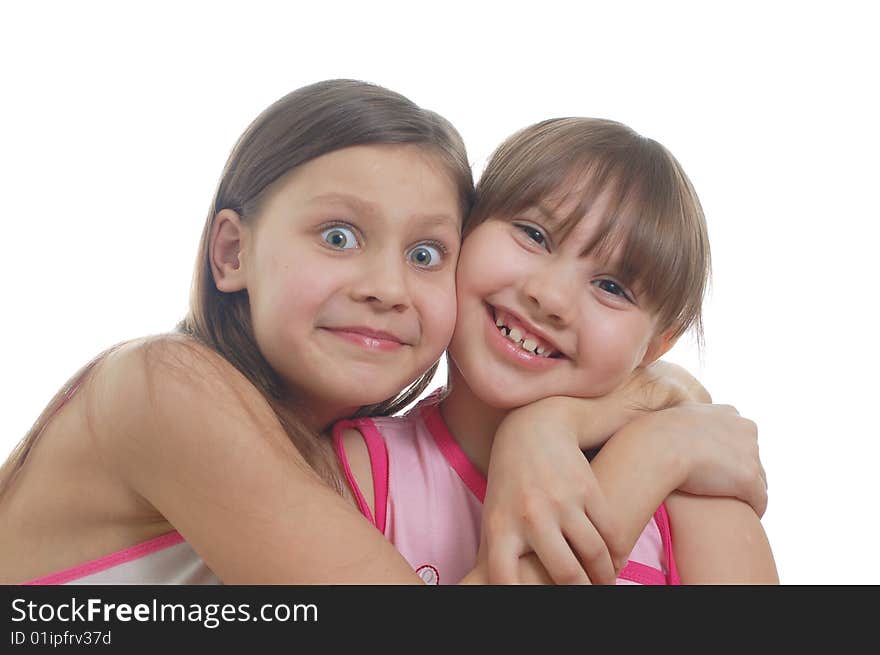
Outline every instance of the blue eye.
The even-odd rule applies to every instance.
[[[521,230],[528,238],[544,248],[547,248],[546,238],[543,232],[533,226],[526,224],[515,224],[517,228]]]
[[[596,282],[596,285],[601,289],[606,292],[632,302],[632,300],[626,290],[621,285],[614,281],[609,279],[601,279]]]
[[[357,248],[359,243],[353,229],[343,226],[333,226],[322,231],[321,236],[326,243],[333,248],[343,250]]]
[[[411,249],[407,254],[407,259],[416,266],[424,268],[434,268],[438,266],[442,263],[443,253],[440,248],[429,244],[421,244]]]

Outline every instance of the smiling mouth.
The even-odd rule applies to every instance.
[[[544,339],[530,332],[523,324],[510,314],[487,303],[486,306],[496,327],[502,335],[528,353],[547,359],[565,359],[564,355]]]
[[[398,338],[393,335],[362,328],[341,327],[343,328],[322,328],[323,331],[356,345],[369,351],[386,352],[393,352],[402,348],[407,345]]]

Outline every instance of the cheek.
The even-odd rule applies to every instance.
[[[612,380],[619,380],[633,372],[643,357],[649,336],[648,326],[637,316],[626,316],[605,307],[596,311],[598,315],[591,320],[584,320],[585,328],[580,339],[581,351],[587,354],[586,360],[599,376]]]
[[[443,282],[420,285],[418,290],[419,298],[418,305],[422,331],[422,344],[438,357],[447,347],[451,339],[455,326],[457,313],[455,280],[451,272]]]
[[[328,273],[327,267],[323,267],[324,274],[316,276],[317,267],[301,260],[295,266],[286,258],[276,256],[268,258],[260,273],[259,283],[249,288],[249,292],[255,331],[264,335],[273,334],[276,339],[306,331],[315,323],[326,300],[331,297],[336,277]]]
[[[522,278],[528,275],[528,260],[522,257],[522,253],[509,238],[505,239],[503,235],[481,235],[473,234],[464,244],[457,271],[457,281],[459,302],[484,298],[505,288],[515,285]]]

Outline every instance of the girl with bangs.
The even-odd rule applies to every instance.
[[[360,491],[344,483],[351,471],[364,476],[356,443],[340,466],[325,432],[345,416],[391,414],[407,406],[426,388],[455,328],[455,265],[475,190],[461,137],[445,119],[386,89],[358,81],[330,80],[298,89],[270,106],[250,125],[233,148],[208,211],[197,258],[190,310],[175,332],[116,345],[85,366],[59,392],[0,471],[0,574],[2,582],[124,584],[420,582],[409,564],[354,508],[367,506]],[[621,485],[747,497],[760,511],[766,499],[764,486],[747,473],[760,470],[752,425],[719,406],[705,405],[657,411],[617,429],[638,414],[628,406],[640,400],[652,409],[702,392],[689,377],[663,367],[646,372],[641,382],[595,400],[559,401],[562,420],[575,422],[581,437],[612,434],[603,462],[616,463]],[[543,401],[515,413],[495,443],[502,484],[489,495],[503,524],[489,539],[487,549],[511,539],[534,548],[553,574],[558,558],[543,546],[553,528],[534,537],[503,516],[518,513],[519,493],[530,488],[529,422],[554,409]],[[613,495],[607,500],[582,460],[563,488],[594,491],[566,523],[575,549],[592,553],[576,566],[597,581],[614,580],[610,558],[622,553]],[[654,463],[637,475],[625,464],[644,444],[664,444]],[[503,547],[487,556],[494,568],[518,567],[520,553]],[[472,563],[468,583],[488,580],[485,565]]]
[[[691,495],[687,486],[671,486],[662,494],[658,485],[638,485],[638,476],[621,468],[624,457],[608,463],[628,441],[628,425],[604,446],[581,429],[592,421],[576,398],[601,398],[620,391],[667,351],[690,328],[702,339],[701,304],[710,269],[710,252],[705,222],[698,198],[677,160],[661,145],[613,121],[573,118],[541,122],[514,135],[495,151],[478,185],[476,203],[464,235],[457,273],[457,320],[451,345],[448,388],[424,401],[405,417],[349,421],[337,425],[336,438],[341,457],[360,448],[351,477],[353,487],[375,490],[363,496],[362,511],[395,542],[412,565],[433,582],[455,582],[477,562],[481,536],[489,542],[487,572],[495,582],[549,581],[548,572],[532,560],[510,567],[511,556],[532,548],[555,579],[579,580],[578,562],[593,556],[571,547],[583,530],[576,519],[584,497],[572,496],[568,507],[547,502],[539,490],[564,486],[560,479],[574,479],[585,465],[582,450],[590,451],[593,469],[609,501],[627,520],[620,537],[630,553],[628,564],[616,568],[621,584],[778,583],[771,550],[755,510],[741,500]],[[481,527],[482,500],[489,512],[494,499],[486,494],[515,484],[533,494],[507,506],[527,515],[523,521],[500,510]],[[642,455],[630,465],[642,472],[662,461],[660,443],[644,440]],[[504,530],[505,518],[527,524],[530,546]],[[546,478],[518,483],[512,470]],[[516,439],[519,447],[498,449],[510,439]],[[531,434],[531,439],[512,436],[512,431]]]

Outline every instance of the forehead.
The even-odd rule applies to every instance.
[[[412,213],[434,216],[438,222],[450,222],[457,229],[461,222],[458,189],[451,175],[438,156],[422,147],[413,145],[365,145],[342,149],[320,156],[297,167],[281,178],[269,189],[261,208],[267,213],[288,212],[293,208],[307,208],[311,206],[341,206],[359,215],[403,218]]]
[[[417,192],[441,195],[456,195],[453,180],[438,156],[418,145],[362,145],[337,150],[315,158],[296,168],[286,176],[286,182],[305,188],[306,192],[319,193],[339,190],[340,186],[363,191],[380,191],[387,194]]]

